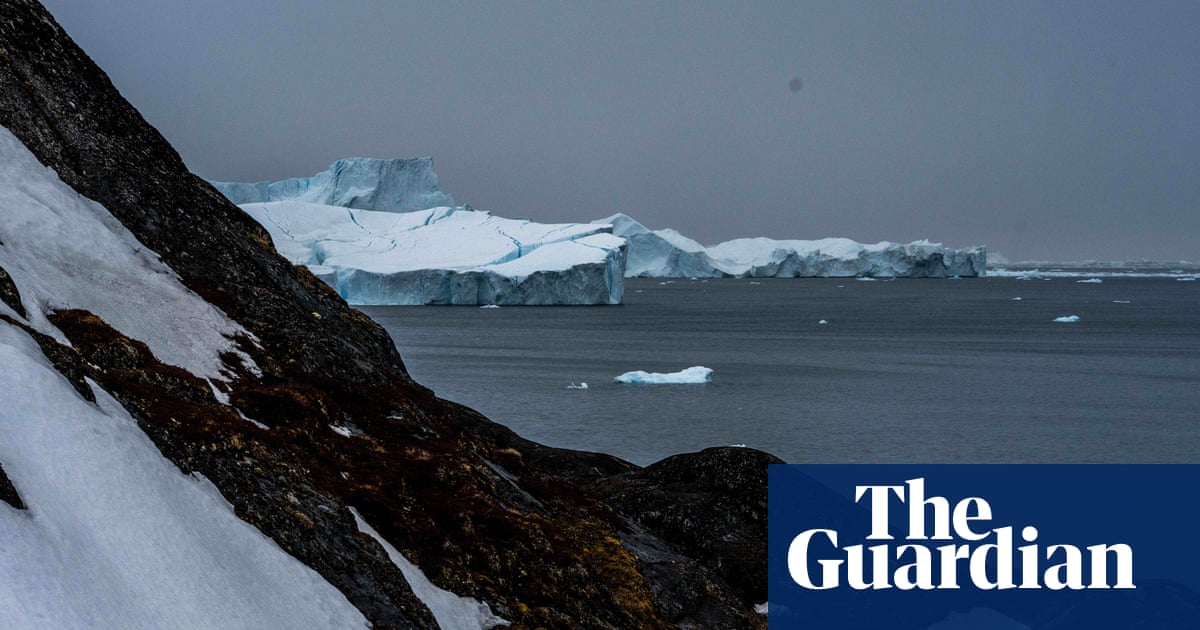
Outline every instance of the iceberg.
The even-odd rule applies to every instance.
[[[981,277],[986,275],[986,250],[983,246],[959,250],[922,240],[906,244],[886,242],[865,245],[842,237],[816,240],[780,240],[765,238],[741,238],[706,247],[672,229],[650,230],[627,215],[618,213],[594,223],[613,226],[613,234],[625,238],[629,244],[626,269],[627,277],[921,277]]]
[[[1079,316],[1075,315],[1064,316],[1056,317],[1052,322],[1059,323],[1077,323],[1082,320]]]
[[[243,210],[267,229],[278,251],[294,264],[305,266],[353,305],[467,304],[478,305],[617,304],[622,300],[625,241],[611,234],[611,226],[592,224],[541,224],[526,220],[508,219],[466,207],[441,207],[405,213],[356,209],[292,200],[241,204]]]
[[[624,373],[616,377],[615,382],[627,384],[702,384],[711,382],[713,370],[702,366],[693,366],[678,372],[670,373],[652,373],[639,370]]]
[[[350,158],[337,160],[327,170],[306,178],[292,178],[274,182],[241,183],[231,182],[209,182],[235,204],[260,203],[284,200],[293,200],[349,208],[390,212],[411,212],[443,206],[455,206],[452,197],[442,191],[430,157],[392,159]]]
[[[429,304],[502,305],[617,304],[622,300],[626,242],[612,234],[612,226],[599,224],[541,224],[526,220],[506,219],[466,206],[454,206],[452,198],[441,191],[431,158],[390,159],[345,158],[312,177],[253,183],[211,182],[215,188],[267,229],[277,250],[294,264],[306,266],[316,277],[333,287],[344,300],[355,305],[408,305]]]

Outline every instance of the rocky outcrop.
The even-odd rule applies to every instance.
[[[4,471],[3,466],[0,464],[0,500],[19,510],[24,510],[26,507],[13,484]]]
[[[640,475],[637,467],[608,456],[553,449],[529,442],[461,406],[442,401],[410,378],[390,338],[380,327],[349,307],[325,284],[277,254],[264,229],[205,182],[188,173],[175,151],[137,113],[41,6],[30,0],[0,2],[0,122],[75,192],[97,202],[183,283],[243,329],[220,356],[224,379],[208,380],[159,359],[144,339],[131,338],[92,311],[19,298],[24,275],[12,267],[0,287],[7,309],[2,326],[16,326],[33,337],[48,360],[87,400],[91,381],[118,401],[163,454],[182,471],[206,477],[240,516],[335,587],[377,628],[433,628],[434,618],[375,540],[359,531],[350,507],[440,587],[485,602],[517,628],[655,628],[680,624],[732,628],[762,625],[751,611],[758,588],[722,569],[730,562],[765,563],[764,557],[736,559],[736,547],[701,544],[696,527],[672,517],[657,519],[650,512],[671,514],[681,476],[708,469],[747,471],[767,460],[750,450],[704,456],[697,463],[668,464]],[[731,509],[733,516],[716,524],[751,549],[765,540],[765,526],[718,485],[703,480],[685,502],[694,509]],[[17,506],[21,479],[0,474],[0,496]],[[34,324],[53,327],[54,336],[36,332]]]

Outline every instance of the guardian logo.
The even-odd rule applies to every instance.
[[[1084,589],[1133,588],[1133,551],[1128,544],[1097,544],[1086,547],[1091,580],[1084,582],[1085,553],[1071,544],[1037,545],[1038,529],[1030,524],[1021,528],[1020,539],[1027,544],[1014,547],[1014,526],[991,527],[993,518],[990,505],[983,497],[966,497],[952,506],[948,499],[940,496],[925,497],[925,478],[907,480],[903,485],[877,485],[855,486],[855,501],[868,500],[872,517],[868,541],[893,541],[889,517],[892,496],[907,509],[906,544],[856,544],[837,549],[839,532],[831,529],[809,529],[797,535],[788,547],[787,560],[790,577],[802,588],[820,590],[837,588],[844,582],[853,589],[958,589],[961,574],[978,589]],[[808,567],[813,557],[821,567],[819,581],[814,583]],[[1115,584],[1110,584],[1109,560],[1115,562]],[[1014,566],[1018,567],[1019,577],[1014,577]],[[1042,562],[1051,563],[1043,570]]]
[[[769,470],[768,614],[770,627],[828,630],[1033,630],[1048,628],[1200,630],[1200,537],[1195,496],[1200,489],[1200,466],[1078,465],[803,466],[778,464]]]

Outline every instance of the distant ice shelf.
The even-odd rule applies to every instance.
[[[707,247],[671,229],[650,230],[626,214],[616,214],[594,223],[613,226],[613,233],[626,239],[629,244],[626,277],[888,277],[980,277],[986,274],[986,248],[952,249],[927,241],[917,241],[905,244],[887,242],[864,244],[843,238],[829,238],[817,240],[780,240],[765,238],[747,238],[731,240]]]
[[[336,161],[329,170],[308,178],[250,184],[215,182],[215,187],[267,229],[277,249],[294,264],[303,265],[353,305],[411,305],[428,304],[517,305],[616,304],[622,300],[626,241],[613,235],[611,226],[585,223],[545,224],[499,217],[464,206],[452,206],[451,198],[441,192],[430,159],[380,160],[354,158]]]

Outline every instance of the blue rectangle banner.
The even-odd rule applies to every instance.
[[[1197,496],[1200,485],[1200,465],[770,465],[769,470],[768,624],[772,629],[837,630],[1129,630],[1200,630],[1200,555]]]

